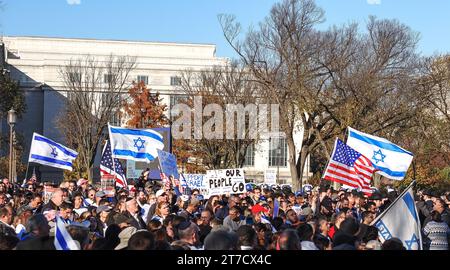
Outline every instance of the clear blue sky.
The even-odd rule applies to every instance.
[[[233,57],[234,53],[223,37],[216,15],[222,13],[234,14],[245,29],[250,25],[257,25],[269,12],[272,5],[278,1],[270,0],[125,0],[2,0],[3,4],[0,14],[0,34],[18,36],[22,35],[31,36],[83,38],[197,43],[217,44],[217,56]],[[380,18],[395,18],[420,33],[421,38],[418,49],[425,55],[450,52],[450,1],[446,0],[316,0],[317,4],[325,10],[326,22],[319,28],[326,28],[332,25],[353,22],[359,22],[362,28],[369,15],[374,15]],[[381,2],[377,4],[369,4],[369,2]]]

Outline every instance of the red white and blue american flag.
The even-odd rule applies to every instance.
[[[358,188],[363,192],[368,195],[373,192],[370,187],[371,178],[375,170],[371,161],[363,155],[347,145],[339,139],[336,139],[334,149],[324,174],[323,178],[330,181],[336,182],[357,188]]]
[[[127,183],[125,174],[121,164],[118,159],[114,159],[114,164],[111,153],[111,148],[109,140],[108,140],[104,147],[102,156],[100,164],[100,172],[101,176],[107,175],[114,176],[115,176],[115,181],[116,185],[123,188],[127,188]]]

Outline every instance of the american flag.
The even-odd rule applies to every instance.
[[[370,187],[370,182],[375,169],[369,159],[345,144],[340,139],[336,139],[335,146],[323,178],[330,181],[336,182],[358,188],[363,192],[368,195],[373,192]]]
[[[115,174],[115,179],[116,185],[121,187],[123,188],[127,188],[127,184],[126,177],[123,170],[122,166],[118,159],[114,159],[114,168],[113,165],[113,161],[111,153],[111,148],[109,140],[108,140],[104,148],[101,161],[100,164],[100,172],[101,176],[107,175],[111,175],[114,176]]]

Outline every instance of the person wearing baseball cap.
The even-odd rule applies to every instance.
[[[146,223],[148,224],[149,220],[150,222],[152,218],[155,214],[157,205],[161,202],[165,202],[167,203],[169,202],[169,198],[167,194],[163,189],[159,189],[155,194],[156,198],[156,203],[153,204],[149,209],[147,216]]]
[[[254,219],[254,223],[259,223],[261,222],[261,218],[263,213],[268,213],[269,211],[268,209],[264,207],[259,204],[254,204],[256,205],[252,206],[251,211]]]

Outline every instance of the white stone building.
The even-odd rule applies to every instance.
[[[61,111],[66,96],[59,70],[72,59],[77,59],[86,55],[90,55],[97,58],[105,57],[111,54],[118,55],[127,55],[137,57],[137,68],[132,72],[131,80],[143,80],[154,91],[159,91],[166,104],[172,105],[181,94],[177,89],[180,72],[186,69],[199,70],[217,65],[225,65],[229,59],[215,56],[216,46],[209,44],[192,44],[130,41],[30,37],[3,37],[7,67],[13,79],[20,81],[20,85],[25,94],[27,106],[27,111],[16,127],[24,136],[25,147],[24,162],[27,160],[32,133],[36,132],[58,141],[62,141],[60,132],[55,126],[55,121]],[[287,164],[287,150],[286,145],[282,139],[281,148],[278,155],[276,149],[272,149],[270,141],[264,141],[249,150],[245,168],[246,178],[260,182],[264,181],[264,172],[268,168],[279,172],[279,183],[289,183],[291,178]],[[42,166],[39,169],[43,180],[52,178],[58,180],[62,179],[62,171]],[[0,133],[7,134],[8,130],[6,120],[2,118],[0,128]],[[301,142],[301,132],[296,134],[297,142]],[[304,174],[309,176],[309,170]]]

